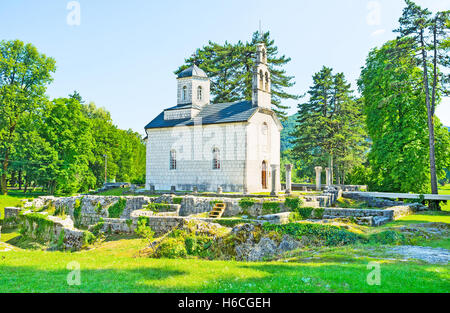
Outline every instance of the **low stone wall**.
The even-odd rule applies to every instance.
[[[361,194],[349,192],[343,192],[342,195],[343,198],[346,198],[359,201],[363,201],[366,202],[369,207],[385,208],[404,204],[404,202],[399,201],[395,201],[387,199],[378,198]]]
[[[172,217],[168,216],[156,216],[152,214],[148,211],[139,210],[132,213],[133,229],[136,228],[139,217],[143,216],[147,217],[148,222],[148,226],[154,231],[157,236],[161,235],[170,231],[174,228],[181,224],[185,217],[176,216]]]
[[[20,211],[22,210],[21,208],[13,207],[5,207],[4,210],[4,219],[2,223],[5,228],[9,227],[13,227],[17,225]]]
[[[18,218],[17,217],[19,216],[19,212],[23,209],[15,207],[5,207],[4,210],[4,219]]]
[[[386,223],[407,215],[413,214],[419,211],[427,210],[428,208],[418,203],[401,203],[403,204],[383,209],[364,209],[342,208],[325,208],[323,216],[324,219],[347,218],[355,219],[355,222],[359,224],[373,226],[379,226]]]
[[[324,210],[323,219],[349,218],[354,220],[358,224],[362,225],[375,226],[379,226],[393,220],[393,212],[388,210],[376,209],[369,209],[333,208],[325,208]]]
[[[25,205],[27,208],[32,206],[39,208],[51,204],[55,206],[58,209],[64,208],[66,213],[75,219],[74,212],[75,204],[78,199],[81,208],[77,223],[82,226],[87,226],[95,224],[102,218],[109,218],[108,208],[115,204],[122,198],[126,200],[126,205],[120,217],[123,219],[130,219],[131,213],[136,210],[142,209],[143,206],[148,204],[156,199],[144,196],[127,196],[123,197],[115,196],[80,195],[82,196],[64,197],[52,197],[54,196],[39,197],[30,202]],[[101,209],[98,208],[100,204]]]
[[[410,215],[420,211],[425,211],[429,210],[429,208],[419,203],[407,203],[409,204],[405,204],[392,207],[386,209],[386,211],[391,211],[393,216],[394,220],[404,216]]]
[[[121,233],[133,233],[135,228],[135,225],[133,225],[133,221],[132,219],[110,218],[104,218],[103,220],[103,224],[100,230],[101,232],[118,234]],[[91,231],[93,225],[90,228]]]
[[[255,204],[251,206],[244,211],[239,204],[240,198],[210,197],[184,196],[181,202],[180,216],[187,216],[211,211],[213,201],[220,201],[225,203],[226,207],[222,217],[228,217],[245,214],[252,216],[260,216],[268,212],[264,212],[263,205],[264,202],[280,202],[278,213],[288,212],[291,208],[285,207],[284,202],[277,198],[273,198],[255,199]],[[326,195],[327,196],[307,196],[303,199],[303,206],[314,207],[319,207],[321,203],[323,206],[331,204],[330,196]]]
[[[265,215],[260,218],[272,224],[284,224],[289,223],[289,220],[290,212],[282,212],[284,213],[271,214]]]
[[[85,232],[74,228],[73,223],[69,216],[64,219],[54,216],[48,216],[43,213],[34,213],[29,211],[19,215],[19,226],[23,235],[32,239],[48,242],[54,245],[61,245],[56,248],[61,248],[71,250],[79,250],[83,247]],[[45,223],[39,223],[38,220],[45,220]],[[37,219],[35,216],[41,216]]]

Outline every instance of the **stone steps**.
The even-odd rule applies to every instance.
[[[212,218],[220,218],[223,214],[225,210],[226,206],[225,203],[216,203],[211,211],[210,210],[209,217]]]

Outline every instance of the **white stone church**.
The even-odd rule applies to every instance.
[[[223,191],[252,193],[271,191],[274,180],[276,190],[280,190],[279,166],[280,162],[280,134],[282,126],[276,115],[271,109],[271,79],[267,64],[266,49],[263,43],[257,45],[257,57],[253,73],[252,92],[252,101],[238,101],[230,103],[210,103],[210,80],[204,71],[194,65],[181,72],[177,78],[177,105],[166,109],[144,127],[147,135],[146,144],[146,189],[192,191],[195,187],[199,191],[216,191],[220,186]]]

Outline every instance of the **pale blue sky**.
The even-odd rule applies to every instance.
[[[311,76],[324,65],[332,67],[335,71],[344,72],[347,78],[354,86],[369,50],[396,36],[390,31],[398,26],[398,19],[404,6],[404,0],[367,1],[363,0],[306,0],[288,1],[238,0],[216,1],[208,0],[174,1],[142,1],[80,0],[80,26],[68,26],[67,16],[71,11],[67,9],[68,0],[52,0],[0,0],[0,39],[17,39],[34,44],[41,52],[56,59],[57,67],[53,82],[48,89],[50,98],[66,96],[77,89],[86,101],[92,101],[110,111],[114,122],[121,128],[128,128],[143,133],[143,127],[163,109],[176,104],[176,81],[173,72],[196,48],[207,44],[209,40],[221,43],[226,40],[232,42],[249,40],[261,21],[263,30],[269,30],[281,53],[293,58],[286,68],[288,74],[295,76],[296,85],[289,92],[304,94],[312,83]],[[450,0],[416,0],[417,3],[434,11],[450,9]],[[446,125],[450,125],[450,103],[447,98],[437,110],[437,115]],[[290,114],[296,112],[296,101],[288,101]]]

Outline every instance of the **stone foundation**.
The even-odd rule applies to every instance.
[[[350,192],[343,192],[342,195],[343,198],[346,198],[359,201],[363,201],[366,202],[369,207],[383,208],[395,206],[404,204],[404,202],[399,201],[395,201],[387,199],[378,198]]]
[[[363,209],[341,208],[325,208],[324,210],[323,219],[349,218],[354,219],[357,224],[372,226],[379,226],[404,216],[412,214],[418,211],[428,210],[428,208],[418,203],[401,203],[403,204],[383,209]]]
[[[54,245],[60,245],[56,248],[72,250],[80,250],[84,243],[85,232],[74,228],[73,225],[73,221],[68,217],[64,219],[54,216],[48,216],[42,213],[32,213],[35,215],[41,215],[43,219],[47,220],[45,224],[40,224],[36,222],[36,219],[31,218],[31,210],[20,215],[19,216],[19,226],[23,235],[32,239],[50,243]]]

